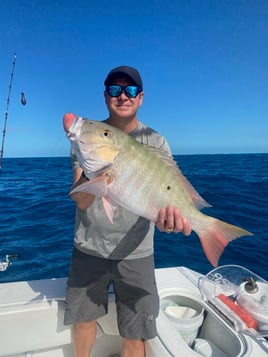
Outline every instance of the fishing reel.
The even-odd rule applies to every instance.
[[[18,254],[14,254],[10,255],[6,255],[5,257],[5,261],[0,261],[0,271],[6,271],[8,268],[12,263],[13,262],[9,259],[16,259],[18,258]]]

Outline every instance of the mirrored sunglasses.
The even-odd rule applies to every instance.
[[[129,86],[111,85],[107,86],[106,85],[106,90],[111,97],[118,97],[122,94],[123,90],[125,94],[128,98],[136,98],[139,92],[140,93],[142,90],[142,88],[137,86],[127,85]]]

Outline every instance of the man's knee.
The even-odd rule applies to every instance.
[[[91,331],[95,331],[96,327],[96,321],[92,321],[88,322],[78,322],[74,324],[74,329],[75,333],[86,333]]]
[[[131,339],[123,338],[123,348],[129,349],[133,351],[144,351],[144,340],[136,339]]]

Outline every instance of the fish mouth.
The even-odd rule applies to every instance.
[[[80,141],[77,139],[79,139],[81,132],[81,128],[84,121],[85,120],[81,117],[75,117],[74,121],[72,123],[67,132],[67,136],[69,140],[74,141]]]

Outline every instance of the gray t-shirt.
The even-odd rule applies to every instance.
[[[140,217],[120,206],[115,210],[115,214],[113,218],[113,225],[108,219],[104,210],[101,198],[96,198],[91,206],[86,210],[76,209],[76,216],[74,245],[81,251],[88,254],[100,257],[118,260],[129,259],[142,258],[153,254],[154,223],[142,217]],[[152,129],[140,122],[139,121],[137,126],[129,135],[143,144],[145,144],[162,149],[172,155],[169,146],[165,138]],[[78,161],[75,155],[71,153],[71,157],[73,169],[79,167]]]

